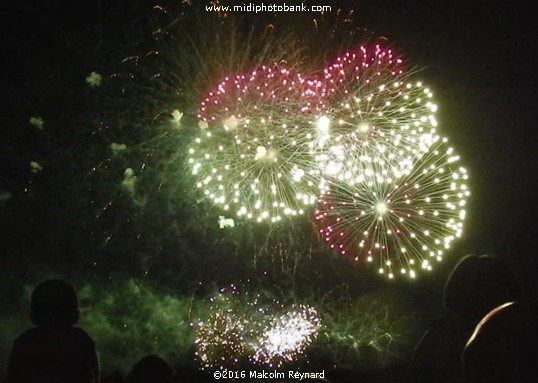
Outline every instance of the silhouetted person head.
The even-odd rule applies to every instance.
[[[445,307],[458,317],[477,322],[492,309],[506,302],[518,300],[521,294],[515,278],[507,264],[498,258],[485,255],[468,255],[460,260],[451,273],[445,286]]]
[[[74,326],[79,318],[78,300],[75,288],[69,283],[56,279],[52,279],[39,284],[35,289],[31,298],[31,320],[35,326],[22,334],[14,341],[12,350],[8,363],[8,383],[99,383],[99,362],[95,344],[85,331]]]
[[[173,374],[173,368],[163,359],[156,355],[148,355],[137,362],[128,376],[127,383],[166,383],[170,382]]]
[[[64,281],[56,279],[50,279],[39,284],[33,292],[31,300],[31,320],[34,325],[39,326],[70,326],[74,325],[78,322],[79,318],[78,299],[76,290],[72,285]]]

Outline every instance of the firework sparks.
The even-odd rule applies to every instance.
[[[314,132],[308,122],[318,107],[314,88],[319,84],[316,80],[309,81],[282,68],[263,67],[248,74],[225,78],[201,103],[198,117],[207,128],[203,130],[189,150],[189,162],[192,168],[192,173],[198,177],[197,185],[209,199],[226,211],[231,210],[236,216],[259,221],[277,222],[288,216],[296,216],[304,213],[305,209],[315,204],[320,184],[320,174],[313,155]]]
[[[438,139],[426,154],[416,159],[411,169],[403,172],[381,159],[373,158],[362,163],[363,171],[346,183],[336,182],[330,184],[319,200],[319,207],[315,214],[320,236],[329,248],[343,255],[351,256],[357,261],[378,262],[380,273],[393,279],[396,272],[415,278],[417,269],[431,270],[431,261],[439,261],[455,239],[461,236],[465,214],[466,199],[470,194],[467,184],[468,175],[466,170],[458,164],[459,158],[447,144],[447,139]]]
[[[197,349],[196,354],[204,368],[218,368],[222,369],[237,364],[241,358],[245,356],[248,351],[247,346],[259,331],[254,317],[248,314],[255,310],[251,308],[257,305],[257,299],[245,300],[247,296],[241,296],[236,286],[232,285],[228,288],[222,289],[219,294],[211,299],[210,314],[207,320],[199,323],[195,343]]]
[[[317,312],[314,308],[307,306],[293,306],[287,310],[282,303],[274,299],[262,299],[259,294],[240,294],[238,289],[233,285],[228,288],[222,289],[220,293],[211,299],[210,312],[208,319],[198,324],[197,335],[195,343],[197,350],[196,354],[204,368],[214,368],[223,369],[237,364],[241,360],[249,360],[255,363],[273,366],[279,366],[284,363],[294,361],[303,354],[308,345],[315,339],[321,323]]]
[[[256,363],[260,363],[267,364],[271,366],[279,366],[284,362],[290,362],[296,360],[298,356],[302,355],[306,347],[316,338],[320,325],[320,320],[316,310],[310,307],[298,307],[272,320],[263,332],[260,338],[259,343],[255,348],[255,353],[253,359]]]
[[[325,174],[338,178],[344,179],[360,170],[361,157],[374,155],[381,156],[392,165],[404,170],[410,167],[411,161],[417,154],[426,152],[431,144],[436,140],[436,130],[437,122],[434,116],[438,106],[432,101],[433,93],[420,82],[411,82],[408,75],[403,68],[402,60],[394,55],[391,50],[375,45],[370,47],[361,46],[358,50],[344,53],[324,70],[323,91],[324,106],[328,112],[317,121],[318,135],[317,158]]]

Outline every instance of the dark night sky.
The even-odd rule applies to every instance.
[[[518,273],[521,282],[530,289],[537,288],[532,278],[537,266],[535,254],[537,235],[535,220],[538,177],[538,159],[536,141],[536,61],[533,57],[536,49],[533,12],[505,1],[453,1],[368,0],[353,2],[357,22],[385,36],[417,66],[424,67],[423,76],[434,91],[440,107],[440,120],[442,127],[461,154],[471,174],[472,195],[464,240],[459,247],[463,252],[490,253],[508,257]],[[82,60],[86,49],[98,41],[95,25],[108,19],[105,13],[124,9],[124,15],[114,14],[113,20],[124,20],[127,24],[140,15],[132,1],[116,8],[116,2],[83,0],[74,2],[64,1],[45,2],[37,1],[10,2],[2,5],[0,11],[3,45],[2,52],[4,67],[1,94],[6,109],[1,118],[5,141],[0,144],[0,181],[5,188],[22,186],[25,176],[20,176],[23,166],[17,156],[29,153],[26,138],[18,126],[26,123],[32,99],[45,114],[47,104],[40,99],[40,87],[47,86],[46,79],[68,67],[73,77],[88,73],[99,63]],[[323,0],[318,3],[335,5],[331,0]],[[53,111],[63,107],[52,105]]]

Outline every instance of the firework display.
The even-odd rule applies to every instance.
[[[318,107],[315,90],[319,83],[315,80],[306,80],[284,68],[272,67],[262,67],[248,74],[225,78],[201,103],[199,114],[201,132],[189,150],[189,160],[193,174],[198,177],[197,187],[202,190],[207,198],[235,216],[259,221],[277,222],[288,216],[294,216],[304,213],[305,208],[314,205],[317,198],[320,180],[320,173],[314,159],[313,148],[314,131],[308,122]]]
[[[6,226],[5,270],[23,270],[6,274],[5,287],[21,282],[8,298],[15,303],[30,299],[31,284],[48,275],[68,279],[78,288],[81,308],[90,308],[80,320],[101,350],[104,380],[117,371],[127,374],[144,354],[158,354],[189,379],[204,380],[199,370],[225,378],[224,371],[311,371],[355,365],[359,376],[398,365],[412,355],[414,343],[423,332],[432,304],[421,307],[416,294],[421,285],[443,277],[461,252],[478,246],[459,240],[477,220],[470,205],[475,176],[459,156],[467,152],[484,165],[491,157],[465,140],[482,136],[475,120],[458,117],[438,96],[455,96],[462,86],[437,94],[440,85],[458,82],[448,62],[443,64],[444,73],[434,74],[435,62],[424,74],[388,39],[353,20],[359,14],[343,4],[318,12],[276,12],[222,11],[236,6],[232,0],[181,1],[148,7],[144,2],[86,6],[91,21],[76,26],[77,35],[45,22],[61,45],[39,44],[38,55],[32,47],[36,33],[23,31],[37,20],[21,24],[18,33],[29,40],[5,51],[30,56],[21,87],[12,75],[17,109],[10,115],[6,146],[8,178],[0,180],[0,206]],[[12,305],[2,313],[9,333],[19,329],[23,311]],[[409,43],[410,52],[429,47],[395,35],[390,37]],[[384,9],[360,12],[361,24]],[[8,361],[9,347],[0,348],[0,357]],[[483,180],[476,179],[477,190],[488,190]]]
[[[310,307],[298,307],[272,320],[262,333],[258,344],[256,345],[253,360],[257,363],[262,363],[271,366],[279,366],[284,362],[290,362],[296,360],[298,356],[302,354],[307,346],[315,339],[320,325],[320,320],[316,310]]]
[[[208,319],[197,324],[197,335],[195,343],[197,348],[196,354],[204,367],[211,368],[224,369],[238,363],[242,358],[249,359],[253,362],[273,366],[280,366],[284,362],[291,362],[297,360],[303,353],[306,348],[315,338],[320,327],[320,320],[317,312],[314,308],[306,306],[294,306],[288,311],[284,311],[284,305],[277,300],[273,300],[263,303],[259,295],[241,294],[233,284],[230,288],[222,289],[219,294],[211,299],[210,312]]]
[[[436,106],[431,90],[403,69],[403,61],[390,50],[377,45],[360,45],[356,50],[344,52],[323,70],[321,80],[306,79],[280,67],[262,67],[249,74],[226,78],[201,101],[198,113],[200,133],[189,149],[189,161],[193,174],[198,177],[197,186],[209,200],[239,218],[272,223],[304,213],[307,208],[318,202],[315,218],[323,242],[331,249],[355,259],[379,264],[379,272],[393,279],[396,272],[414,278],[418,269],[431,269],[432,260],[440,260],[453,241],[462,234],[466,198],[470,194],[466,182],[468,176],[464,168],[458,165],[459,158],[437,133]]]
[[[322,93],[327,114],[318,120],[317,158],[324,174],[344,180],[359,171],[362,157],[376,156],[403,170],[411,167],[411,159],[419,153],[424,153],[435,139],[437,122],[435,118],[437,107],[433,100],[432,92],[420,82],[411,81],[410,74],[404,71],[402,61],[390,50],[378,45],[360,46],[357,50],[344,53],[324,69],[323,89]]]
[[[432,261],[440,261],[444,253],[455,239],[461,236],[465,211],[466,200],[470,193],[467,184],[467,171],[459,165],[459,157],[447,143],[447,139],[438,139],[426,154],[416,159],[411,170],[403,172],[382,160],[374,160],[363,164],[364,171],[346,183],[332,183],[322,195],[315,216],[321,238],[330,248],[359,261],[376,262],[379,266],[379,272],[393,278],[396,272],[414,278],[418,269],[431,270]]]
[[[437,124],[437,106],[432,92],[383,39],[365,39],[358,45],[347,40],[336,46],[321,42],[322,51],[310,54],[308,42],[282,30],[273,35],[270,28],[252,29],[254,38],[223,19],[208,29],[207,36],[184,41],[187,53],[176,59],[174,50],[165,50],[178,70],[162,70],[162,76],[152,77],[166,84],[159,89],[174,90],[173,100],[153,116],[168,117],[169,130],[142,149],[146,159],[154,159],[161,169],[126,164],[121,183],[122,194],[144,210],[150,188],[143,186],[147,180],[157,180],[158,188],[171,202],[165,211],[174,217],[174,231],[180,235],[190,221],[192,237],[204,243],[204,252],[192,251],[193,257],[201,256],[207,264],[219,265],[233,254],[238,262],[244,262],[243,253],[253,257],[254,269],[267,266],[295,276],[296,268],[308,262],[332,262],[323,248],[376,270],[390,280],[399,276],[415,279],[420,270],[430,271],[462,233],[469,191],[467,172]],[[194,323],[196,357],[204,369],[226,370],[249,362],[267,369],[300,362],[312,343],[339,348],[357,356],[366,344],[385,351],[394,337],[385,331],[376,332],[368,321],[357,321],[356,326],[369,336],[349,336],[349,326],[335,331],[339,321],[337,311],[327,314],[327,307],[302,305],[295,297],[285,296],[291,306],[259,294],[242,293],[232,284],[204,303],[208,310]],[[191,190],[194,208],[185,209],[184,221],[173,209],[188,205],[187,194],[176,191]],[[115,144],[110,148],[119,159],[127,146]],[[166,45],[168,32],[159,34]],[[189,57],[198,57],[199,63],[190,62]],[[348,33],[333,30],[331,36]],[[278,43],[282,37],[290,46]],[[211,46],[215,35],[219,43]]]
[[[441,258],[452,242],[462,234],[465,201],[469,193],[466,182],[468,176],[464,168],[456,166],[458,157],[453,155],[438,131],[436,116],[437,108],[431,90],[406,69],[401,58],[383,43],[359,45],[343,52],[322,69],[315,69],[283,60],[256,66],[247,73],[240,68],[219,80],[198,100],[196,110],[172,111],[173,131],[169,134],[184,137],[182,127],[188,125],[193,134],[181,149],[173,147],[169,163],[185,158],[196,189],[204,197],[195,201],[208,201],[220,209],[214,221],[231,236],[251,222],[264,223],[263,228],[279,227],[299,216],[315,210],[315,224],[323,243],[332,250],[355,259],[379,264],[379,272],[393,279],[396,272],[415,277],[417,269],[430,269],[432,260]],[[144,199],[135,199],[134,182],[141,183],[142,177],[136,178],[123,179],[122,188],[138,205],[143,205]],[[235,327],[216,315],[213,319],[221,327]],[[264,253],[275,263],[275,254],[267,254],[267,245],[261,245],[259,253]],[[159,178],[159,187],[168,182]],[[152,156],[160,150],[151,147]]]
[[[204,367],[224,369],[238,363],[241,357],[245,356],[249,344],[259,331],[253,317],[247,313],[257,312],[251,309],[258,302],[254,300],[250,301],[240,294],[236,286],[222,289],[218,295],[211,299],[209,318],[205,321],[198,323],[195,344],[197,348],[196,355]]]

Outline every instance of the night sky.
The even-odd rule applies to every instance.
[[[84,89],[84,79],[90,72],[104,70],[116,57],[110,49],[117,43],[119,52],[141,49],[131,31],[147,32],[146,18],[152,1],[83,1],[71,2],[60,0],[51,5],[40,1],[13,1],[0,6],[0,19],[4,75],[0,90],[5,112],[1,114],[0,157],[0,190],[9,191],[12,197],[0,204],[0,287],[1,291],[0,306],[13,307],[22,303],[13,301],[23,285],[32,284],[37,275],[67,273],[75,267],[83,276],[102,272],[90,268],[99,249],[93,236],[84,232],[85,223],[77,221],[78,216],[85,220],[92,214],[84,212],[87,200],[76,201],[78,184],[70,184],[77,174],[83,174],[103,157],[101,148],[90,151],[83,147],[99,141],[88,127],[98,125],[97,113],[94,121],[87,120],[97,96]],[[342,2],[355,9],[355,22],[386,37],[414,65],[423,69],[419,75],[431,88],[440,107],[438,119],[443,130],[457,149],[470,173],[471,194],[463,239],[457,242],[446,267],[454,264],[459,255],[468,253],[496,255],[506,259],[513,268],[526,296],[535,301],[538,286],[535,275],[538,265],[535,255],[538,235],[536,228],[538,171],[536,74],[534,13],[508,1],[464,1],[367,0]],[[37,131],[27,123],[31,116],[42,116],[46,123],[43,131]],[[40,174],[31,174],[29,161],[44,159],[44,171]],[[66,218],[61,206],[68,200],[71,204],[71,215]],[[431,279],[424,284],[425,289],[436,285]],[[336,6],[336,2],[325,0],[320,3]],[[93,158],[80,156],[90,152]]]

